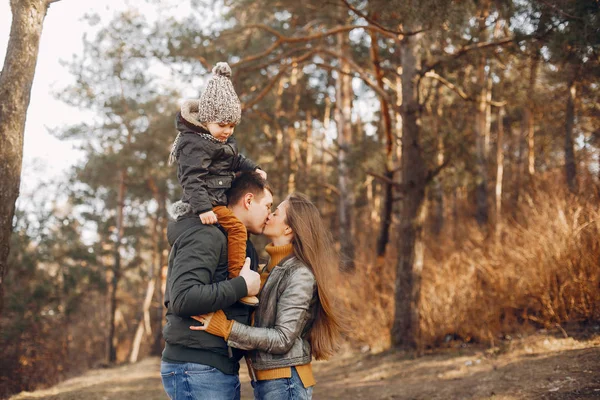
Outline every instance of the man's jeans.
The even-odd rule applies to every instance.
[[[312,395],[313,387],[306,388],[305,389],[295,367],[292,367],[292,377],[269,380],[253,381],[252,385],[254,388],[254,400],[312,400]]]
[[[228,375],[213,367],[205,365],[193,363],[169,363],[163,361],[161,364],[161,375],[163,386],[170,399],[175,400],[194,400],[198,399],[225,400],[240,400],[240,383],[238,375]]]

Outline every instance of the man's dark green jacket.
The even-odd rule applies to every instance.
[[[166,342],[162,357],[164,361],[180,363],[190,362],[212,366],[228,374],[236,374],[239,370],[239,361],[243,354],[240,350],[228,348],[223,338],[215,336],[203,331],[195,331],[188,328],[192,325],[200,325],[190,317],[220,310],[224,310],[229,319],[233,319],[245,324],[249,324],[251,308],[237,301],[248,294],[245,281],[241,276],[227,281],[227,238],[224,232],[215,225],[203,225],[196,215],[187,212],[168,225],[167,236],[172,248],[169,256],[167,278],[164,303],[167,310],[163,336]],[[252,259],[252,268],[257,269],[258,257],[252,244],[247,241],[247,255]]]

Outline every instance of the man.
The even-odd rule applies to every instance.
[[[166,322],[163,333],[166,343],[162,356],[161,373],[164,389],[171,399],[240,399],[239,364],[243,352],[229,348],[222,338],[203,332],[192,331],[188,327],[199,324],[190,317],[223,309],[229,318],[248,324],[251,308],[237,301],[244,296],[259,294],[260,278],[257,272],[258,258],[252,243],[247,241],[247,259],[238,277],[227,281],[227,239],[224,232],[214,225],[203,225],[197,215],[193,214],[189,206],[183,203],[175,203],[173,213],[177,220],[169,224],[167,235],[172,248],[169,256],[165,300],[167,309]],[[267,182],[257,172],[245,172],[235,179],[228,193],[228,207],[245,226],[250,233],[261,234],[272,206],[273,196]]]

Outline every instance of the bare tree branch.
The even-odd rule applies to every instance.
[[[445,159],[443,163],[435,168],[436,169],[430,170],[428,171],[426,176],[425,183],[426,184],[430,183],[440,172],[449,165],[451,161],[451,157],[445,157]]]
[[[329,50],[324,49],[319,51],[319,53],[324,54],[331,56],[337,59],[341,59],[348,63],[352,69],[352,70],[356,72],[362,80],[380,96],[392,104],[392,100],[386,92],[377,85],[365,70],[357,64],[350,58],[342,54]],[[338,67],[329,66],[331,68],[343,73]]]
[[[318,185],[330,190],[335,194],[338,196],[340,195],[339,189],[333,185],[332,185],[328,183],[317,183]]]
[[[377,179],[390,185],[401,191],[403,191],[407,188],[405,184],[401,184],[388,177],[376,173],[371,171],[366,171],[366,174],[372,176]]]
[[[283,35],[274,29],[264,24],[249,24],[237,30],[229,32],[230,35],[241,30],[256,29],[261,29],[275,36],[277,39],[272,45],[262,52],[245,58],[235,63],[230,64],[232,68],[266,57],[282,45],[286,43],[297,43],[308,42],[337,34],[343,32],[349,32],[356,29],[362,29],[375,31],[390,38],[396,39],[395,35],[375,26],[369,25],[351,25],[339,26],[320,33],[295,37],[290,37]],[[227,35],[226,32],[223,36]]]
[[[349,32],[356,29],[363,29],[378,32],[392,39],[396,39],[396,36],[376,26],[368,25],[341,25],[322,32],[308,35],[291,37],[283,35],[274,29],[264,24],[249,24],[239,29],[243,30],[256,28],[264,30],[272,34],[285,43],[295,43],[306,42],[334,35],[343,32]]]
[[[235,63],[230,64],[231,68],[234,68],[239,66],[256,60],[267,56],[270,54],[282,44],[283,44],[283,40],[279,39],[263,52],[250,56],[247,57]]]
[[[456,93],[463,99],[467,101],[474,102],[477,100],[471,97],[462,89],[453,84],[441,76],[432,71],[430,71],[425,74],[425,78],[426,77],[434,79],[438,81],[448,88]],[[499,102],[491,101],[487,103],[497,107],[501,107],[506,105],[506,101]]]
[[[450,60],[456,59],[474,50],[480,50],[486,48],[492,47],[501,46],[514,42],[515,38],[513,37],[509,37],[500,40],[487,42],[474,43],[474,44],[462,47],[459,51],[453,53],[439,59],[433,63],[425,66],[420,70],[420,75],[423,75],[430,71],[434,69],[439,65]]]
[[[382,25],[366,14],[359,10],[351,4],[346,0],[341,0],[346,6],[349,9],[354,13],[361,18],[365,19],[368,23],[375,26],[383,31],[397,35],[408,36],[413,36],[431,29],[430,26],[426,28],[415,31],[409,32],[405,32],[391,29],[386,27]]]
[[[580,20],[584,21],[584,18],[579,17],[569,14],[561,9],[557,6],[546,1],[542,0],[537,0],[541,3],[555,10],[559,13],[568,18],[573,19]]]
[[[242,105],[242,110],[251,108],[266,96],[283,75],[284,75],[291,66],[297,65],[302,63],[315,54],[317,50],[312,50],[307,53],[299,57],[293,59],[291,63],[287,64],[281,65],[280,69],[276,76],[271,79],[270,81],[261,91],[254,99]]]
[[[210,63],[203,57],[199,55],[196,55],[192,57],[200,62],[204,68],[208,71],[211,71],[212,67]],[[61,0],[57,0],[55,1],[59,1]]]

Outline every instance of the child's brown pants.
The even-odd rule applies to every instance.
[[[213,210],[217,216],[219,224],[227,231],[228,243],[228,274],[230,279],[238,276],[244,264],[246,256],[246,250],[247,232],[246,228],[240,220],[234,215],[232,211],[225,206],[215,206]]]

